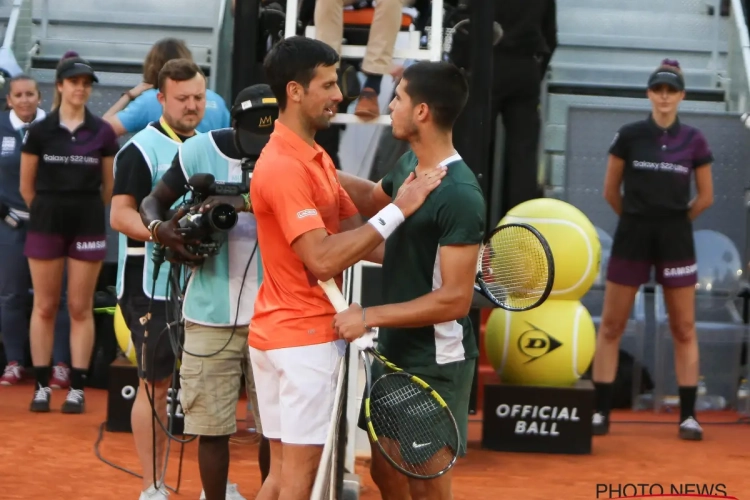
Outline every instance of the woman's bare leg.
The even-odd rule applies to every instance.
[[[81,413],[84,409],[83,393],[86,374],[89,369],[95,334],[93,312],[93,303],[96,286],[102,264],[100,261],[85,261],[68,258],[68,308],[70,320],[71,365],[72,363],[70,390],[62,410],[65,413]]]
[[[593,367],[593,380],[596,390],[596,412],[594,416],[594,435],[603,435],[609,432],[609,414],[612,406],[613,392],[613,383],[617,374],[620,341],[626,327],[634,302],[638,287],[622,285],[607,280],[600,327],[598,332]]]
[[[29,258],[29,264],[34,292],[33,307],[30,323],[30,346],[36,379],[35,396],[31,406],[31,411],[49,411],[50,390],[49,385],[50,369],[54,337],[55,322],[61,294],[61,287],[65,264],[64,258],[46,260]]]
[[[680,400],[680,437],[689,440],[702,440],[702,429],[695,419],[695,406],[697,394],[697,385],[699,377],[699,349],[695,326],[695,289],[693,285],[683,287],[663,287],[666,308],[668,313],[670,328],[673,340],[674,349],[676,378],[678,383]]]

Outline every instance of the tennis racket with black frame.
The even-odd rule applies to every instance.
[[[367,431],[372,442],[376,444],[382,454],[391,465],[406,476],[417,479],[431,479],[441,476],[451,469],[455,463],[459,452],[460,440],[457,424],[448,406],[436,391],[420,378],[406,372],[392,363],[371,346],[375,333],[369,333],[353,342],[361,350],[360,354],[366,371],[366,390],[363,402]],[[319,282],[337,312],[345,311],[349,305],[333,279],[326,282]],[[380,363],[389,370],[372,382],[372,360]]]
[[[495,305],[509,311],[524,311],[536,308],[546,301],[551,292],[555,275],[554,259],[548,243],[542,234],[531,225],[520,223],[512,223],[498,226],[486,237],[480,251],[474,289]]]

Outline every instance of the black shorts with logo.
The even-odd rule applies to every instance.
[[[607,281],[628,286],[639,286],[650,281],[652,267],[654,268],[656,281],[664,287],[677,287],[694,286],[697,281],[697,271],[692,224],[687,215],[682,214],[659,217],[652,217],[624,214],[620,218],[614,238],[607,273]]]
[[[143,277],[143,266],[137,264],[139,260],[143,261],[144,257],[132,256],[128,258],[125,272],[122,298],[118,301],[125,321],[131,333],[131,337],[136,353],[139,377],[146,378],[149,382],[165,380],[171,376],[175,367],[176,356],[170,337],[174,331],[170,332],[167,328],[167,318],[174,320],[172,313],[167,314],[167,302],[160,300],[151,300],[144,292],[142,287]],[[150,319],[146,325],[142,324],[142,320],[150,313]],[[146,349],[145,358],[145,367],[143,355],[144,344]],[[182,345],[182,339],[179,339],[178,345]],[[146,332],[148,328],[148,336],[146,340]]]

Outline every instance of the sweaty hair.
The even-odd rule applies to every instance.
[[[199,66],[191,60],[185,59],[171,59],[164,64],[158,74],[158,90],[163,93],[167,79],[179,82],[190,80],[199,74],[205,78],[205,75]]]
[[[156,42],[152,47],[144,60],[143,71],[143,81],[155,87],[159,85],[159,74],[162,68],[169,60],[176,59],[182,59],[193,60],[192,54],[183,40],[172,38],[165,38]]]
[[[462,71],[454,65],[446,62],[438,62],[422,61],[407,67],[402,75],[406,83],[405,90],[414,104],[426,104],[429,108],[436,126],[443,130],[451,130],[456,120],[463,110],[468,98],[468,83]]]
[[[286,87],[291,82],[297,82],[306,89],[314,77],[316,69],[320,66],[328,67],[333,66],[339,61],[339,56],[333,48],[322,42],[307,37],[295,36],[279,41],[271,50],[266,57],[263,64],[268,84],[276,97],[280,111],[285,110],[287,103]]]
[[[53,102],[52,100],[51,110],[54,110],[58,108],[61,102],[61,97],[56,84],[54,87]],[[68,50],[63,56],[59,62],[57,67],[60,68],[67,59],[80,57],[76,51]]]

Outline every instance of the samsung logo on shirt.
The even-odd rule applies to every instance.
[[[690,169],[682,165],[665,162],[659,162],[633,161],[633,167],[639,169],[661,171],[665,171],[679,173],[684,174],[689,173]]]
[[[71,163],[76,164],[85,164],[90,165],[99,163],[99,158],[87,156],[77,155],[65,156],[44,154],[42,158],[46,163],[55,164],[67,164]]]

